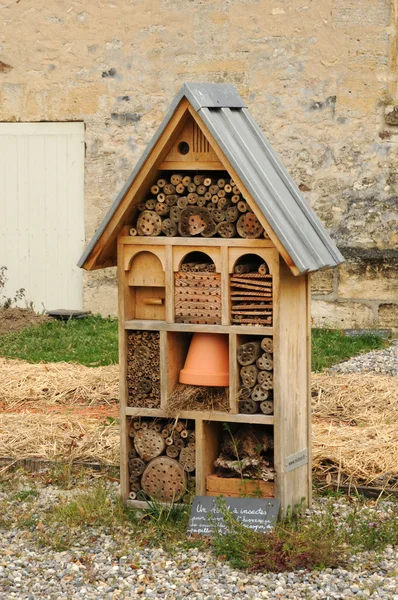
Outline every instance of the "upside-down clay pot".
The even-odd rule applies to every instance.
[[[204,386],[225,387],[229,385],[229,349],[228,336],[223,334],[203,333],[195,333],[192,338],[189,348],[184,367],[180,372],[180,383],[191,385]]]

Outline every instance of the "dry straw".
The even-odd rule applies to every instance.
[[[17,414],[3,413],[0,417],[0,458],[13,458],[17,459],[34,458],[39,458],[47,460],[99,462],[105,464],[119,464],[119,429],[117,424],[102,423],[95,419],[87,417],[81,418],[75,415],[58,414],[53,412],[49,414],[41,414],[21,413]]]
[[[167,413],[171,416],[177,416],[181,411],[188,410],[197,410],[214,411],[229,412],[229,388],[219,387],[192,386],[190,385],[178,384],[169,398],[167,406]]]
[[[383,424],[364,427],[355,427],[315,422],[313,428],[313,467],[317,475],[328,482],[341,483],[350,483],[356,485],[372,485],[376,487],[386,487],[390,489],[398,489],[398,463],[397,459],[398,437],[398,430],[397,425],[387,425]]]
[[[328,482],[375,486],[390,489],[398,489],[398,462],[397,458],[398,438],[398,378],[390,376],[360,375],[313,375],[312,393],[313,397],[313,467],[317,475]]]
[[[7,411],[17,410],[22,407],[26,408],[31,402],[36,409],[39,403],[51,404],[81,404],[88,406],[114,403],[118,398],[118,390],[119,374],[117,365],[92,368],[81,365],[62,362],[33,364],[18,360],[8,360],[0,357],[0,401],[5,407]]]
[[[323,418],[334,419],[347,422],[354,421],[359,425],[372,424],[390,424],[398,422],[398,377],[354,374],[350,375],[334,375],[312,374],[312,407],[313,415]]]

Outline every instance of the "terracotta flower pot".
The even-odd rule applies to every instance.
[[[225,387],[229,385],[229,347],[228,336],[223,334],[203,333],[195,333],[192,338],[185,363],[184,367],[180,372],[179,382],[190,385],[217,387]]]

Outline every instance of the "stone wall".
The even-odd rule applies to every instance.
[[[49,0],[10,2],[0,1],[0,121],[84,121],[86,126],[85,205],[87,241],[92,235],[160,121],[169,104],[183,81],[233,82],[248,103],[252,113],[349,261],[337,272],[314,275],[314,323],[338,326],[397,326],[397,302],[398,180],[397,59],[395,0],[164,0],[88,0],[84,3]],[[116,308],[116,285],[113,271],[85,274],[85,305],[93,310],[112,314]]]
[[[328,326],[346,328],[390,328],[398,331],[398,251],[392,250],[380,251],[376,249],[363,250],[359,253],[356,249],[348,248],[341,248],[347,261],[337,269],[315,273],[312,277],[313,300],[312,311],[314,323],[319,326]]]

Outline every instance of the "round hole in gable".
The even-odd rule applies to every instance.
[[[184,141],[183,141],[178,144],[178,152],[183,155],[187,155],[189,153],[190,149],[190,147],[188,143]]]

